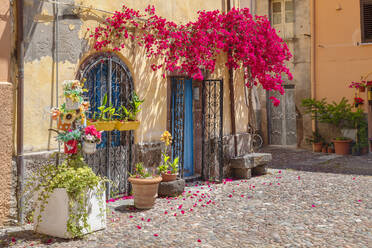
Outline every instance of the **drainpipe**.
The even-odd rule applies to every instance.
[[[232,134],[234,138],[234,154],[236,158],[237,156],[237,144],[236,127],[235,102],[235,98],[233,80],[233,70],[231,69],[229,69],[229,78],[228,83],[229,81],[230,99],[230,106],[231,118],[231,122]],[[231,0],[227,0],[227,11],[228,13],[231,9]],[[232,56],[232,52],[230,48],[228,52],[228,57]]]
[[[311,27],[311,77],[311,98],[315,99],[316,97],[316,12],[315,14],[316,8],[316,0],[312,0],[311,3],[311,22],[312,20]],[[316,120],[312,120],[312,125],[313,131],[317,131],[317,122]]]
[[[17,151],[16,159],[17,163],[17,172],[18,188],[17,192],[18,202],[18,221],[23,225],[23,199],[22,194],[23,190],[24,168],[24,155],[23,140],[24,134],[23,130],[24,110],[24,53],[23,34],[24,30],[23,25],[23,0],[17,0],[16,4],[17,10],[17,39],[16,43],[17,51],[18,82],[17,87]]]

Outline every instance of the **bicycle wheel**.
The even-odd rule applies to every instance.
[[[263,145],[263,138],[260,136],[262,135],[256,134],[253,135],[253,140],[252,142],[253,148],[257,149],[262,147]]]

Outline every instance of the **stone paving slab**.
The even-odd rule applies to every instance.
[[[220,184],[195,183],[187,186],[183,196],[175,198],[158,198],[153,209],[139,212],[133,208],[133,200],[129,199],[110,202],[111,207],[108,216],[108,226],[106,230],[92,234],[81,239],[67,241],[38,235],[29,230],[29,226],[19,230],[11,230],[5,235],[6,228],[0,231],[0,243],[4,247],[147,247],[371,247],[372,241],[372,176],[312,172],[289,169],[269,169],[267,175],[244,180],[228,180]]]

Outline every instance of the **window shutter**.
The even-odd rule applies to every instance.
[[[362,42],[372,42],[372,0],[361,0],[361,20],[362,38]]]

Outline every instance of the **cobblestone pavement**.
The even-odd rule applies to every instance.
[[[366,170],[351,175],[347,169],[345,173],[329,173],[309,171],[312,167],[316,168],[316,162],[323,161],[317,166],[332,165],[342,159],[352,162],[354,158],[331,157],[318,159],[324,155],[295,150],[287,152],[287,159],[281,149],[266,148],[272,151],[274,160],[270,167],[282,167],[287,169],[269,169],[267,175],[244,180],[228,180],[220,184],[195,183],[187,187],[184,196],[174,199],[158,199],[154,208],[146,211],[133,211],[132,200],[121,200],[111,203],[107,229],[85,237],[84,239],[68,241],[36,235],[31,231],[29,227],[0,230],[0,238],[3,246],[20,247],[371,247],[372,241],[372,177],[363,175],[368,170],[370,156],[358,158],[368,164],[360,166]],[[296,162],[309,165],[295,168]]]

